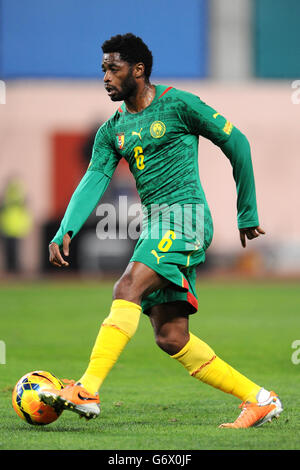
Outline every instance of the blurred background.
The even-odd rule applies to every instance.
[[[296,0],[155,0],[134,0],[107,2],[96,0],[0,0],[0,279],[49,276],[58,272],[48,264],[48,243],[55,234],[70,198],[87,167],[96,130],[120,106],[110,101],[103,89],[101,66],[101,43],[115,34],[131,32],[142,37],[154,55],[152,82],[173,86],[195,93],[243,131],[250,141],[255,175],[260,223],[267,235],[249,243],[247,250],[241,249],[236,219],[236,191],[230,163],[217,147],[204,139],[200,139],[199,150],[200,177],[212,212],[215,230],[214,239],[207,253],[207,263],[199,269],[199,275],[216,275],[300,277],[300,128],[300,32],[299,28],[300,2]],[[72,243],[70,275],[118,275],[126,266],[134,247],[134,240],[98,240],[95,229],[99,219],[95,211]],[[133,203],[139,200],[126,162],[122,160],[102,201],[118,204],[120,194],[128,196]]]

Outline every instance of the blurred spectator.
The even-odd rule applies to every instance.
[[[22,183],[17,179],[13,178],[10,179],[5,188],[0,205],[0,231],[2,242],[3,250],[4,268],[6,272],[17,273],[21,271],[20,254],[20,241],[28,235],[32,226],[32,217],[27,207],[25,193]]]

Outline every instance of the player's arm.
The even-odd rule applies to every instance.
[[[242,247],[246,247],[246,238],[251,239],[256,238],[260,235],[265,234],[264,230],[259,226],[259,222],[257,210],[255,183],[251,155],[250,145],[246,136],[233,126],[232,132],[228,140],[219,146],[230,161],[233,169],[233,175],[236,183],[237,193],[237,201],[238,225]]]
[[[104,174],[98,171],[93,171],[87,170],[72,196],[60,225],[59,229],[49,245],[49,259],[52,264],[59,267],[68,265],[67,261],[64,260],[60,252],[60,248],[62,247],[64,256],[69,256],[69,246],[73,237],[77,234],[89,216],[95,208],[105,191],[110,181],[110,178]]]
[[[189,94],[184,98],[186,102],[188,111],[186,114],[185,119],[191,131],[197,135],[201,135],[210,140],[216,145],[220,147],[231,163],[237,191],[237,216],[238,226],[242,246],[246,247],[246,238],[251,239],[255,238],[265,233],[259,225],[257,209],[255,185],[250,146],[248,140],[244,134],[231,124],[232,123],[194,95]]]
[[[64,256],[68,256],[70,242],[79,231],[89,216],[95,208],[106,190],[119,160],[119,158],[109,141],[107,133],[102,126],[97,133],[93,149],[92,158],[89,167],[72,196],[62,220],[58,231],[50,243],[49,248],[49,261],[54,265],[60,267],[67,267],[68,263],[63,257],[60,250],[62,248]]]

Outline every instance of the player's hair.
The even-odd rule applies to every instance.
[[[145,77],[149,79],[152,70],[153,58],[152,54],[148,47],[141,38],[136,36],[131,33],[126,33],[128,34],[114,36],[107,40],[102,44],[102,49],[103,53],[119,52],[121,59],[127,62],[131,65],[133,65],[139,62],[143,63],[145,67]]]

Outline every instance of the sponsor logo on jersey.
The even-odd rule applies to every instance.
[[[125,138],[125,134],[123,133],[119,133],[117,134],[116,135],[117,143],[119,150],[122,150],[124,147]]]
[[[233,124],[229,121],[227,119],[223,128],[223,130],[226,134],[230,135],[232,131],[233,127]],[[218,116],[222,117],[217,111],[214,115],[213,113],[213,117],[215,120]]]
[[[164,123],[161,121],[155,121],[151,124],[150,129],[150,133],[153,138],[160,138],[164,135],[166,131],[166,127]]]
[[[233,125],[230,121],[226,121],[224,128],[223,126],[223,130],[226,134],[230,135],[232,131],[233,127]]]

